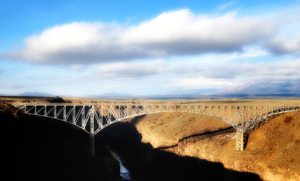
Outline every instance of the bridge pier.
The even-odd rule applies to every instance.
[[[93,158],[95,155],[95,139],[94,135],[95,137],[94,122],[94,113],[95,111],[94,104],[91,109],[90,124],[90,153]]]
[[[236,135],[236,150],[238,150],[243,151],[244,149],[245,141],[244,137],[244,133],[242,132],[238,132],[237,130]]]
[[[90,156],[94,157],[95,155],[95,139],[94,134],[90,134],[89,142],[89,146]]]

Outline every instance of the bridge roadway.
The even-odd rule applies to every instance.
[[[180,112],[193,113],[211,116],[226,122],[236,129],[237,133],[236,144],[236,150],[244,150],[244,135],[248,133],[258,124],[263,121],[267,121],[272,116],[298,110],[300,106],[240,106],[218,105],[167,105],[145,104],[141,105],[137,104],[128,104],[124,105],[110,104],[77,104],[41,103],[35,102],[37,103],[14,103],[15,106],[18,107],[24,111],[24,113],[38,116],[42,116],[60,120],[70,123],[80,128],[89,133],[92,140],[97,133],[106,127],[121,120],[146,114],[166,112]]]

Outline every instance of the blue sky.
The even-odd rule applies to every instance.
[[[157,95],[195,91],[202,92],[206,90],[225,90],[237,88],[250,84],[265,82],[284,82],[289,81],[300,83],[300,1],[199,1],[193,0],[139,1],[135,0],[123,1],[93,1],[76,0],[70,1],[22,0],[0,0],[0,94],[16,95],[25,92],[46,92],[54,95],[69,96],[85,96],[113,92],[137,95]]]

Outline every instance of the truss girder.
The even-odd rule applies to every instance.
[[[269,119],[270,116],[281,114],[298,110],[300,106],[239,106],[217,105],[136,105],[138,104],[130,105],[100,105],[94,104],[90,105],[54,104],[41,105],[29,103],[20,103],[15,105],[24,107],[24,113],[48,117],[69,122],[81,128],[90,133],[92,132],[96,134],[105,127],[118,121],[137,116],[151,113],[170,112],[185,112],[205,115],[218,118],[234,127],[239,133],[246,133],[255,127],[255,125],[265,120]],[[88,131],[87,127],[91,128]],[[43,109],[45,111],[41,113]],[[87,126],[88,122],[90,126]]]

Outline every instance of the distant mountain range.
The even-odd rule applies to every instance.
[[[273,81],[275,82],[267,82],[251,83],[240,86],[230,89],[220,91],[215,93],[216,94],[240,94],[255,95],[259,96],[259,95],[263,96],[264,95],[276,95],[280,96],[280,95],[284,96],[289,95],[300,95],[300,82],[298,81],[278,82]]]
[[[221,90],[213,89],[204,89],[177,91],[170,92],[169,94],[165,94],[152,96],[136,96],[131,94],[125,93],[114,93],[116,92],[84,96],[86,97],[95,98],[120,99],[187,99],[208,98],[212,99],[217,98],[263,98],[268,97],[272,98],[281,97],[295,97],[300,98],[300,81],[296,81],[276,82],[275,81],[271,82],[263,81],[265,82],[250,83],[239,86],[233,88]],[[25,92],[17,96],[45,97],[56,97],[50,93],[40,92]],[[5,95],[0,95],[1,96],[7,96]]]

